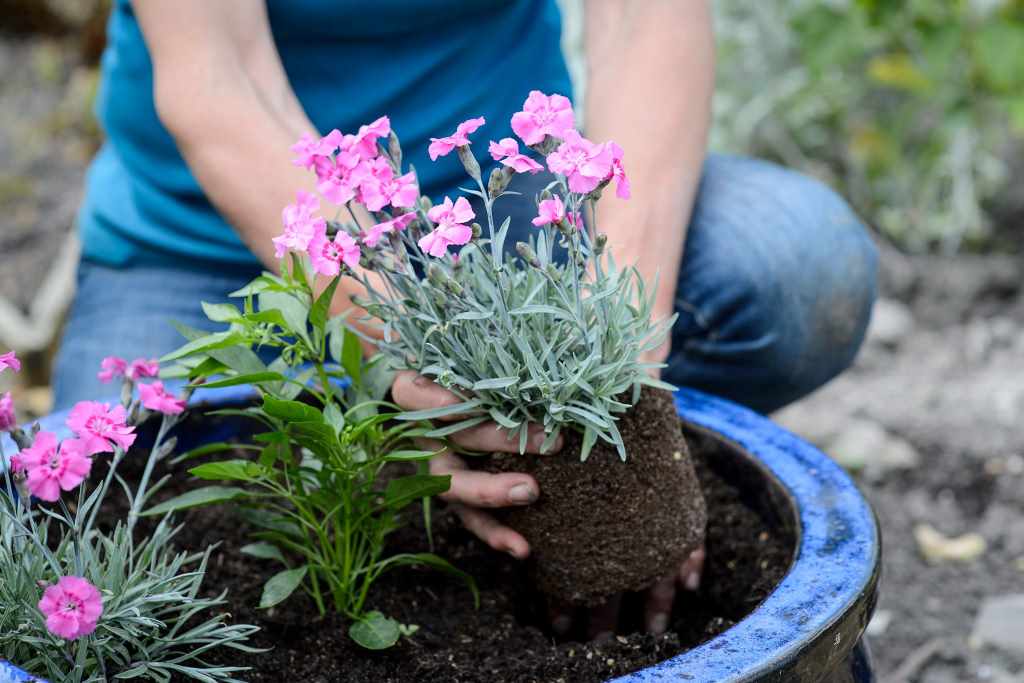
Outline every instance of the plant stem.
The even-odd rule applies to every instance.
[[[160,451],[167,433],[171,427],[177,423],[177,418],[169,415],[163,415],[158,433],[148,457],[144,471],[132,501],[126,524],[127,532],[131,534],[141,512],[142,505],[145,501],[145,495],[153,469],[158,459],[158,455]],[[105,490],[100,497],[101,501],[105,494]],[[107,486],[110,477],[103,485]]]

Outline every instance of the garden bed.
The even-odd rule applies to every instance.
[[[542,598],[531,588],[523,564],[492,551],[462,529],[454,515],[442,509],[434,513],[435,551],[475,577],[480,587],[480,609],[474,609],[471,595],[463,584],[427,570],[386,574],[372,589],[369,605],[420,629],[390,650],[371,654],[346,637],[348,623],[333,614],[320,621],[312,602],[299,595],[268,611],[255,609],[265,579],[277,566],[240,554],[240,548],[251,541],[243,512],[235,506],[197,509],[178,516],[183,526],[177,540],[183,548],[198,549],[218,542],[203,587],[212,594],[228,589],[228,609],[236,622],[262,626],[253,643],[273,650],[256,656],[227,651],[215,655],[224,663],[252,666],[244,680],[363,681],[455,680],[460,681],[598,681],[655,664],[711,639],[748,614],[771,592],[789,568],[795,545],[793,522],[781,509],[778,498],[766,494],[765,483],[737,473],[735,452],[723,441],[691,434],[691,440],[709,510],[707,541],[708,558],[701,588],[696,594],[680,593],[667,634],[657,636],[641,633],[642,602],[637,598],[625,601],[619,632],[625,634],[603,643],[581,642],[582,633],[559,643],[547,629]],[[427,551],[427,542],[421,523],[414,523],[398,531],[389,542],[393,550]],[[161,501],[195,486],[182,464],[171,468],[177,474],[157,496]],[[418,521],[419,508],[411,510]]]

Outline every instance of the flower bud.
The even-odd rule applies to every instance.
[[[419,201],[419,205],[422,211],[426,212],[433,208],[433,204],[430,198],[425,195],[421,196]]]
[[[546,187],[540,194],[540,199],[543,201],[552,199],[553,195]]]
[[[482,233],[482,229],[479,223],[475,222],[471,224],[472,234],[473,238],[479,238]]]
[[[488,187],[488,194],[493,199],[502,194],[509,184],[514,173],[512,168],[505,166],[501,166],[492,170],[489,178]]]
[[[457,147],[458,156],[468,174],[475,180],[480,182],[481,176],[481,169],[476,159],[468,145],[462,145]]]
[[[402,152],[399,139],[395,132],[392,130],[389,135],[388,140],[388,147],[389,153],[395,165],[400,168],[402,160]]]
[[[596,255],[600,255],[604,251],[607,244],[608,238],[605,233],[599,233],[596,237],[594,242],[593,253]]]
[[[526,263],[535,268],[540,268],[541,264],[536,253],[529,244],[522,242],[517,242],[515,246],[516,250]]]
[[[443,271],[439,267],[432,263],[428,267],[426,273],[429,281],[436,286],[441,287],[445,285],[447,278]]]

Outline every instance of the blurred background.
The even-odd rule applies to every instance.
[[[869,631],[884,683],[1024,682],[1024,262],[1024,0],[715,0],[719,57],[713,149],[763,156],[815,175],[840,190],[873,228],[882,253],[881,294],[863,352],[852,370],[810,398],[775,415],[778,421],[821,446],[854,474],[878,510],[886,543],[883,597]],[[91,114],[108,0],[0,0],[0,350],[15,348],[26,361],[23,374],[0,376],[0,392],[11,390],[28,417],[49,410],[48,365],[73,285],[77,245],[72,229],[85,167],[102,138]],[[582,93],[580,0],[565,0],[565,42]]]

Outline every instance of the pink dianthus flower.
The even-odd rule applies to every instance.
[[[624,151],[617,143],[610,141],[606,145],[611,150],[613,162],[611,177],[616,183],[616,196],[622,199],[629,199],[631,196],[631,187],[622,162]]]
[[[300,190],[296,197],[296,202],[285,207],[282,212],[282,222],[284,226],[284,232],[279,236],[271,239],[275,246],[275,254],[277,258],[283,257],[288,250],[301,252],[306,250],[317,232],[326,230],[326,221],[321,217],[313,215],[319,210],[319,201],[315,195]]]
[[[75,576],[60,577],[56,585],[47,586],[37,608],[46,616],[46,627],[53,634],[68,640],[73,640],[93,633],[102,614],[103,602],[100,591],[84,578]]]
[[[326,138],[315,138],[309,133],[304,133],[298,141],[289,149],[296,154],[293,164],[300,167],[311,168],[316,164],[318,158],[329,157],[336,147]]]
[[[143,378],[150,378],[157,377],[159,373],[159,362],[155,359],[137,358],[130,363],[124,375],[133,382]]]
[[[17,426],[16,417],[13,408],[13,400],[9,391],[0,396],[0,431],[11,431]]]
[[[379,138],[387,137],[391,133],[390,119],[386,116],[382,116],[371,123],[360,127],[358,133],[346,140],[350,148],[358,153],[365,159],[375,158],[380,153],[376,143]]]
[[[334,204],[342,206],[354,198],[361,182],[366,178],[367,168],[359,153],[353,150],[340,150],[333,159],[323,158],[318,159],[315,168],[318,178],[317,189],[324,198]]]
[[[431,143],[428,148],[428,152],[432,162],[441,156],[445,156],[457,147],[471,145],[468,135],[474,132],[485,124],[485,117],[478,117],[464,121],[458,125],[456,130],[452,135],[440,138],[431,138]]]
[[[529,95],[523,106],[523,110],[514,114],[511,120],[511,129],[528,145],[534,145],[542,142],[546,135],[564,139],[566,133],[575,129],[575,118],[571,103],[565,96],[557,94],[547,95],[534,89]]]
[[[179,414],[184,411],[186,403],[181,399],[166,391],[163,382],[157,381],[148,384],[139,384],[139,393],[142,404],[145,408],[169,415]]]
[[[419,196],[419,188],[413,171],[396,177],[388,160],[383,157],[379,157],[368,165],[369,171],[360,185],[361,200],[370,211],[379,211],[389,204],[397,208],[408,208],[414,206]]]
[[[31,494],[44,501],[53,502],[58,501],[61,490],[70,491],[79,485],[90,472],[92,461],[86,451],[84,442],[76,439],[66,440],[58,444],[55,433],[42,431],[35,436],[34,444],[18,453],[18,467],[27,474],[26,484]]]
[[[557,223],[566,217],[566,210],[562,199],[556,195],[549,199],[540,201],[538,205],[538,216],[532,219],[532,225],[539,227],[548,224]]]
[[[532,174],[543,170],[542,166],[528,156],[519,152],[519,144],[512,138],[504,138],[498,142],[490,142],[489,151],[493,159],[511,168],[518,173],[528,172]]]
[[[128,364],[126,360],[120,357],[114,356],[110,356],[104,358],[101,362],[101,370],[97,375],[98,379],[104,383],[108,383],[117,377],[123,376],[127,369]]]
[[[15,372],[21,371],[21,363],[13,350],[0,355],[0,371],[9,368]]]
[[[339,275],[341,263],[343,263],[351,268],[355,268],[359,261],[360,249],[355,240],[347,233],[340,231],[336,234],[333,241],[328,239],[324,231],[318,231],[310,243],[308,252],[310,256],[313,268],[316,273],[331,277]]]
[[[576,130],[569,130],[565,134],[563,143],[547,157],[548,168],[553,172],[567,177],[569,188],[572,192],[584,194],[592,191],[613,173],[613,153],[609,145],[598,145],[584,138]]]
[[[416,217],[416,212],[409,212],[383,222],[378,223],[370,227],[362,236],[362,240],[365,245],[372,248],[378,244],[383,235],[391,232],[404,230]]]
[[[127,412],[123,406],[117,404],[112,410],[108,404],[82,400],[73,407],[65,423],[81,440],[87,453],[112,452],[115,445],[126,451],[136,439],[133,426],[126,426]]]
[[[430,209],[428,213],[428,218],[438,225],[434,230],[421,238],[418,244],[423,251],[435,257],[441,257],[445,255],[449,246],[466,244],[472,237],[472,228],[464,224],[475,218],[475,214],[465,197],[459,197],[454,203],[447,195],[443,203]]]

